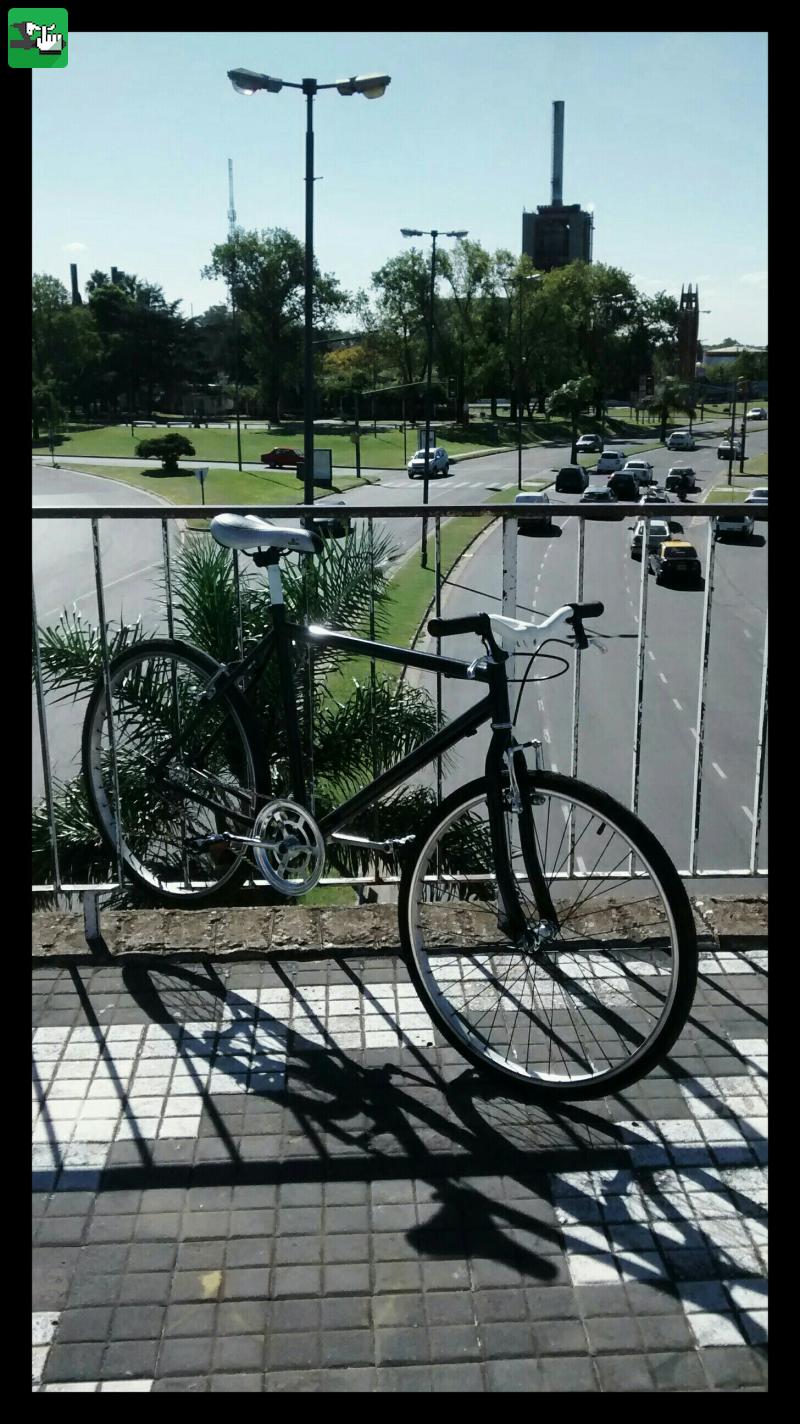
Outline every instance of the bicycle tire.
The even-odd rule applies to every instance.
[[[191,856],[197,875],[188,873],[189,854],[179,849],[187,829],[198,835],[230,828],[243,835],[246,817],[251,828],[259,800],[269,792],[270,776],[256,715],[237,687],[232,686],[205,712],[196,697],[220,667],[207,653],[179,640],[153,639],[134,644],[111,661],[109,668],[117,754],[117,783],[110,754],[105,679],[98,679],[85,712],[81,743],[83,774],[90,808],[106,849],[116,858],[117,845],[115,783],[122,803],[121,848],[126,874],[157,903],[183,906],[212,902],[243,882],[250,870],[245,852],[217,846]],[[153,774],[166,738],[185,734],[215,747],[212,771],[198,771],[190,761],[182,771],[188,785],[182,797],[172,786],[161,794],[158,777]],[[187,672],[186,692],[182,682],[177,715],[173,710],[178,668]],[[125,713],[131,720],[135,741],[131,747],[125,744]],[[159,659],[165,670],[159,682],[152,671],[146,684],[146,664],[155,669]],[[149,697],[149,714],[137,710],[137,698]],[[192,711],[183,728],[179,727],[182,704]],[[183,884],[172,876],[182,859]]]
[[[633,886],[649,877],[660,897],[663,914],[653,899],[613,898],[572,914],[570,939],[562,921],[558,938],[549,945],[511,945],[498,929],[496,903],[492,905],[491,874],[484,876],[478,899],[472,898],[479,875],[458,877],[450,868],[455,852],[443,839],[464,812],[470,816],[487,798],[487,779],[479,778],[450,794],[420,830],[402,872],[398,907],[401,943],[412,982],[443,1038],[474,1066],[518,1093],[536,1101],[579,1100],[616,1092],[651,1071],[670,1050],[687,1021],[696,987],[697,951],[693,914],[683,885],[665,850],[638,817],[603,791],[557,773],[539,772],[521,779],[522,794],[531,794],[538,817],[537,842],[550,888],[619,878],[620,872],[598,869],[603,854],[611,858],[615,835],[628,844]],[[574,807],[574,821],[567,812],[564,823],[584,837],[592,819],[602,845],[591,873],[568,871],[547,868],[551,810],[555,801]],[[449,925],[430,912],[438,907],[455,908],[456,898],[472,912]],[[584,1022],[589,1046],[575,1041]],[[489,1031],[497,1031],[499,1043],[489,1042]],[[490,999],[497,1000],[489,1026]],[[476,837],[474,818],[467,842]],[[547,833],[542,832],[546,805]]]

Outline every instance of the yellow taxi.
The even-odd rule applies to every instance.
[[[649,568],[656,576],[656,582],[660,584],[672,579],[685,583],[698,583],[702,576],[701,564],[696,550],[690,542],[679,540],[667,540],[660,543],[655,551],[649,553]]]

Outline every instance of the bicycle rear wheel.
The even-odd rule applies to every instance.
[[[131,647],[110,663],[110,678],[114,756],[112,752],[105,684],[101,678],[93,692],[85,716],[82,741],[83,770],[91,810],[109,852],[116,852],[118,823],[123,863],[129,876],[159,902],[184,905],[209,901],[244,880],[248,867],[244,851],[218,842],[202,849],[187,848],[185,841],[223,833],[249,835],[269,780],[254,714],[235,686],[209,705],[202,696],[219,665],[203,652],[179,641],[155,639]]]
[[[530,794],[536,852],[558,919],[557,928],[540,919],[522,851],[517,815],[511,811],[508,789],[503,792],[506,845],[526,928],[515,940],[498,927],[507,920],[498,898],[491,846],[486,779],[478,779],[449,796],[423,829],[402,876],[399,905],[401,938],[414,984],[441,1035],[479,1069],[491,1072],[532,1097],[548,1100],[589,1098],[616,1091],[650,1071],[671,1048],[688,1017],[696,983],[697,955],[693,916],[684,887],[665,851],[638,818],[603,792],[560,774],[538,773],[521,784],[522,795]]]

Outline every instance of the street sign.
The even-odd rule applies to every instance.
[[[332,487],[332,449],[314,449],[314,485]]]
[[[195,476],[199,481],[201,485],[201,503],[205,504],[204,488],[205,480],[209,471],[209,467],[197,467],[194,471]]]
[[[425,445],[425,440],[426,430],[424,425],[417,427],[417,448],[424,451]],[[436,444],[436,433],[434,425],[431,423],[430,432],[430,448],[433,449]]]

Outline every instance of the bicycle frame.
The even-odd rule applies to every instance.
[[[241,662],[223,667],[213,681],[213,697],[220,695],[250,670],[252,674],[245,682],[246,689],[254,684],[273,655],[277,657],[282,705],[287,736],[292,797],[307,808],[309,801],[304,754],[297,722],[292,645],[337,649],[349,653],[442,674],[445,678],[475,681],[489,686],[488,695],[424,742],[395,765],[318,822],[324,836],[329,836],[350,820],[487,722],[492,724],[493,734],[486,760],[486,771],[495,774],[512,742],[508,692],[503,663],[490,662],[473,665],[437,654],[424,653],[316,626],[298,625],[287,620],[282,603],[272,605],[272,628]]]

